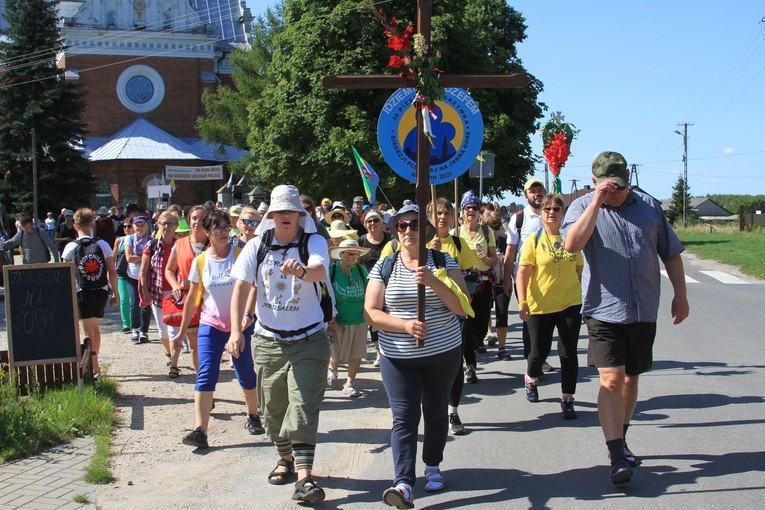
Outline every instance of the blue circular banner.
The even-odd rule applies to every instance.
[[[443,100],[437,101],[433,112],[437,118],[431,118],[431,130],[435,147],[431,146],[430,157],[430,175],[429,184],[434,185],[451,181],[468,170],[480,153],[483,139],[483,121],[477,104],[465,89],[458,88],[447,88]],[[415,90],[411,88],[403,88],[395,91],[384,105],[378,121],[378,143],[385,160],[395,173],[408,181],[416,182],[416,156],[417,138],[416,115],[418,111],[412,104],[415,96]]]

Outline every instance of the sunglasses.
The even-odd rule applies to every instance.
[[[378,218],[371,218],[366,220],[366,223],[379,223],[380,221],[380,219]]]
[[[543,212],[544,211],[547,213],[553,212],[557,213],[561,211],[563,209],[559,206],[555,206],[553,207],[549,207],[543,208]]]
[[[243,225],[250,227],[256,227],[258,226],[260,222],[258,220],[254,219],[240,219]]]
[[[476,211],[478,210],[478,207],[474,205],[469,205],[467,206],[466,206],[462,209],[466,210],[471,211],[469,210]]]
[[[418,231],[419,223],[418,219],[413,219],[408,222],[402,221],[397,222],[396,227],[398,232],[402,233],[406,232],[407,228],[409,228],[416,233]]]

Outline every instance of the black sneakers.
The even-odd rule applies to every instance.
[[[526,399],[530,402],[534,403],[538,402],[539,398],[538,391],[536,384],[530,383],[525,383],[525,393]]]
[[[185,445],[192,446],[198,448],[207,448],[208,446],[207,434],[205,432],[201,427],[198,427],[183,438],[182,443]]]
[[[628,462],[624,459],[620,459],[611,467],[610,474],[610,480],[615,485],[619,485],[627,483],[630,481],[633,475],[633,471]]]
[[[465,428],[460,419],[458,413],[449,413],[449,429],[452,435],[463,435],[465,432]]]
[[[260,435],[265,434],[265,430],[262,424],[261,419],[259,415],[248,415],[245,427],[251,435]]]
[[[568,420],[577,418],[577,414],[574,408],[574,397],[562,399],[560,404],[563,416],[564,419]]]

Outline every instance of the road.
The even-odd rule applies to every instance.
[[[540,386],[540,403],[527,403],[523,393],[520,331],[514,314],[509,339],[513,361],[496,361],[494,348],[479,357],[479,384],[466,385],[460,413],[469,431],[465,436],[449,438],[442,467],[448,489],[438,494],[425,494],[421,479],[415,488],[416,508],[547,509],[636,508],[649,505],[653,509],[760,508],[765,497],[765,350],[763,346],[765,284],[719,265],[686,257],[687,283],[692,315],[681,325],[673,326],[669,314],[671,287],[666,277],[662,277],[662,298],[653,370],[641,377],[641,395],[629,435],[630,447],[645,460],[630,484],[616,489],[608,480],[608,460],[596,413],[597,373],[586,365],[586,332],[583,327],[579,350],[581,368],[577,397],[578,420],[562,421],[558,404],[559,380],[557,372],[546,375]],[[121,427],[117,434],[116,483],[97,490],[100,508],[295,508],[289,499],[293,488],[267,485],[266,476],[275,462],[274,448],[261,437],[253,438],[240,430],[241,394],[229,383],[219,386],[221,411],[211,419],[211,448],[200,455],[177,443],[192,417],[191,398],[161,398],[150,385],[168,383],[160,376],[138,376],[146,385],[146,398],[121,401]],[[358,385],[366,394],[360,399],[346,399],[338,388],[328,391],[322,412],[315,475],[327,492],[327,501],[316,508],[368,509],[382,507],[381,492],[390,485],[392,472],[387,402],[377,370],[369,363],[362,366]],[[182,405],[184,419],[168,431],[154,430],[152,413]],[[725,283],[702,271],[721,271],[746,283]],[[131,442],[131,438],[162,434],[152,448]],[[558,366],[553,352],[551,363]]]

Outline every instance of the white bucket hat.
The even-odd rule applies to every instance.
[[[274,228],[276,224],[271,213],[283,211],[294,211],[299,213],[299,225],[306,233],[314,233],[317,231],[315,222],[310,218],[306,222],[307,213],[300,200],[300,195],[298,189],[292,185],[278,185],[272,190],[271,194],[270,203],[266,212],[256,230],[256,235],[260,235],[264,232]]]

